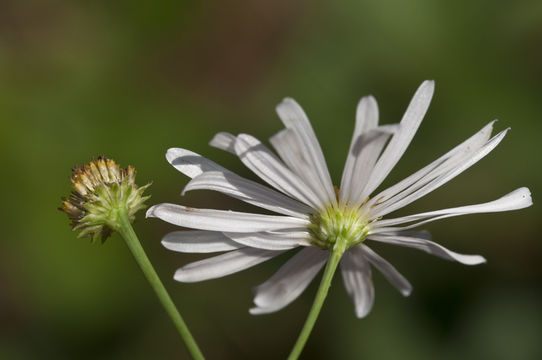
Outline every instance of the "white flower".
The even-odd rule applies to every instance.
[[[161,243],[172,251],[195,253],[226,252],[220,255],[191,263],[177,270],[174,278],[181,282],[195,282],[229,275],[266,261],[293,248],[303,248],[289,260],[268,280],[255,288],[254,308],[250,309],[251,314],[269,313],[282,309],[298,297],[323,267],[332,251],[339,248],[341,271],[346,290],[354,302],[357,317],[365,317],[372,307],[374,296],[370,265],[377,269],[406,297],[411,293],[412,286],[393,266],[373,251],[366,243],[375,241],[418,249],[442,258],[468,265],[485,263],[483,256],[459,254],[431,241],[428,232],[410,230],[438,219],[467,214],[497,212],[525,208],[532,204],[529,190],[522,187],[492,202],[433,211],[396,218],[382,218],[436,189],[461,173],[493,150],[505,136],[507,129],[490,138],[494,121],[441,157],[398,183],[369,198],[397,163],[410,143],[426,112],[433,94],[434,81],[425,81],[418,89],[399,124],[378,126],[378,105],[372,96],[362,98],[357,108],[355,129],[338,191],[334,189],[322,151],[309,121],[303,110],[293,99],[287,98],[277,106],[277,113],[286,127],[269,139],[279,158],[257,139],[247,134],[234,135],[219,132],[209,144],[237,155],[245,165],[275,190],[239,176],[200,155],[184,149],[172,148],[167,151],[166,158],[179,171],[192,178],[183,191],[209,188],[281,215],[268,215],[208,209],[197,209],[171,204],[158,204],[148,210],[147,217],[157,217],[172,224],[198,230],[178,231],[167,234]]]

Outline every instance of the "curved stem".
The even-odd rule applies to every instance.
[[[204,358],[199,348],[185,323],[170,297],[145,253],[132,227],[125,210],[119,210],[118,216],[119,224],[118,231],[122,236],[148,281],[154,290],[164,308],[174,323],[177,329],[184,341],[193,359],[199,360],[203,360]]]
[[[308,316],[297,340],[287,360],[293,360],[298,359],[313,328],[321,309],[331,284],[332,279],[341,258],[345,250],[344,244],[337,242],[332,250],[328,259],[323,276],[320,283],[316,296]]]

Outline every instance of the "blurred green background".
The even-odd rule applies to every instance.
[[[459,252],[484,254],[489,263],[474,268],[447,262],[410,249],[374,246],[414,284],[414,293],[405,300],[375,271],[376,303],[367,319],[358,320],[338,276],[303,356],[307,359],[542,359],[541,210],[537,202],[542,186],[540,141],[542,106],[542,1],[527,1],[338,1],[332,2],[248,1],[236,0],[228,2],[130,1],[4,0],[0,2],[0,154],[2,161],[2,239],[0,246],[0,359],[180,359],[189,358],[173,327],[120,238],[115,235],[102,246],[74,237],[65,215],[55,209],[70,190],[70,168],[101,154],[137,167],[139,184],[153,181],[151,203],[170,202],[202,207],[243,210],[249,207],[214,192],[180,193],[188,179],[171,167],[163,157],[168,147],[185,147],[209,157],[244,176],[253,177],[236,158],[206,145],[217,131],[247,132],[264,140],[282,127],[273,108],[285,95],[295,97],[306,110],[319,137],[335,182],[339,181],[354,122],[355,105],[362,95],[373,94],[379,102],[382,123],[398,122],[416,88],[425,79],[436,79],[436,94],[428,114],[412,144],[386,184],[403,178],[459,143],[494,118],[500,118],[496,129],[513,128],[501,145],[484,160],[442,188],[398,213],[404,214],[493,200],[520,186],[531,187],[536,205],[522,211],[447,219],[427,226],[436,241]],[[257,317],[247,314],[252,302],[251,287],[265,281],[289,255],[222,279],[193,284],[178,284],[171,279],[176,268],[198,257],[167,252],[159,243],[162,236],[176,227],[139,215],[135,227],[150,257],[209,359],[283,359],[290,349],[308,312],[316,283],[294,303],[279,313]]]

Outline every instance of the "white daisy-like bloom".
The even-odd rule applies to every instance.
[[[198,209],[167,203],[155,205],[147,211],[147,217],[156,217],[173,224],[192,229],[168,233],[161,242],[170,250],[186,253],[225,252],[219,255],[187,264],[175,273],[174,279],[181,282],[195,282],[222,277],[247,269],[295,248],[302,248],[268,280],[255,288],[254,306],[249,313],[262,314],[278,311],[294,301],[306,288],[328,261],[339,262],[345,287],[354,304],[357,317],[361,318],[369,314],[375,297],[370,268],[378,269],[403,296],[411,294],[412,286],[391,264],[370,248],[372,242],[386,243],[417,249],[442,258],[468,265],[485,263],[483,256],[459,254],[431,241],[429,233],[412,229],[436,220],[467,214],[498,212],[525,208],[532,204],[529,189],[522,187],[494,201],[421,213],[402,217],[388,217],[390,213],[406,206],[443,185],[484,157],[500,143],[509,129],[500,132],[491,138],[494,120],[450,151],[398,183],[379,192],[374,193],[405,152],[427,111],[434,89],[434,81],[425,81],[416,91],[400,123],[392,125],[378,125],[378,106],[373,96],[363,97],[357,107],[355,127],[339,189],[334,188],[321,148],[306,114],[294,99],[286,98],[275,109],[286,127],[269,139],[277,155],[252,135],[219,133],[211,140],[210,145],[234,154],[270,187],[248,180],[189,150],[171,147],[165,157],[178,170],[192,179],[185,187],[184,192],[204,189],[217,191],[278,214],[272,215],[210,209]]]

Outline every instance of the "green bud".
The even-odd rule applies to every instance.
[[[90,237],[93,243],[100,238],[103,243],[119,226],[119,211],[125,211],[131,223],[135,218],[136,212],[146,207],[144,203],[151,196],[143,196],[145,189],[149,187],[151,183],[139,188],[135,183],[135,169],[131,166],[122,169],[113,160],[100,157],[98,159],[87,164],[80,168],[75,166],[72,170],[71,182],[73,186],[73,190],[68,199],[63,198],[62,207],[58,208],[67,214],[70,219],[73,230],[80,230],[78,237]]]

